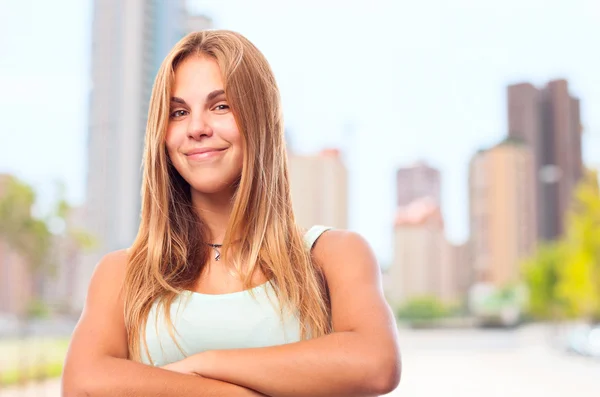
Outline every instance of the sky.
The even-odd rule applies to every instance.
[[[449,240],[458,244],[468,238],[468,161],[477,150],[494,144],[506,135],[506,85],[526,81],[540,86],[552,79],[567,78],[573,95],[581,98],[584,160],[591,165],[600,165],[600,55],[596,48],[600,34],[600,0],[447,0],[284,1],[189,0],[189,9],[212,16],[215,27],[239,31],[253,41],[269,60],[281,89],[286,125],[291,135],[291,144],[297,152],[312,153],[329,146],[342,149],[350,177],[350,228],[364,234],[384,263],[392,258],[396,168],[422,159],[442,172],[442,208]],[[69,197],[75,204],[84,200],[88,103],[90,84],[90,35],[92,16],[91,0],[0,0],[0,172],[13,172],[36,186],[43,200],[52,195],[52,181],[59,179],[66,183]]]

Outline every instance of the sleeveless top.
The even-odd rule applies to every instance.
[[[157,366],[161,366],[181,360],[187,356],[209,350],[264,347],[278,345],[300,341],[300,324],[295,313],[281,313],[273,286],[268,282],[250,289],[238,292],[222,294],[204,294],[191,291],[184,291],[174,301],[170,309],[174,335],[183,352],[177,347],[169,331],[162,306],[154,303],[148,315],[145,337],[150,357],[147,356],[143,341],[140,346],[142,362]],[[303,235],[306,248],[310,250],[322,233],[332,228],[321,226],[314,226]]]

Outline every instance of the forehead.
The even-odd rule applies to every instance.
[[[172,89],[172,93],[176,96],[194,95],[195,94],[203,95],[218,89],[223,89],[223,83],[220,69],[216,61],[212,57],[194,55],[186,58],[177,66],[174,72],[174,79]]]

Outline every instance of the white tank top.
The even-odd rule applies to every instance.
[[[300,340],[300,325],[296,313],[284,313],[283,318],[280,314],[280,307],[273,288],[269,282],[248,290],[224,294],[205,294],[189,291],[182,292],[171,305],[171,318],[174,326],[175,338],[185,354],[181,352],[174,342],[169,333],[163,311],[155,303],[150,310],[146,327],[146,338],[151,360],[147,357],[143,342],[141,346],[142,362],[159,366],[178,361],[189,355],[209,350],[264,347],[296,342]],[[306,248],[310,250],[321,234],[330,228],[322,226],[314,226],[303,236]]]

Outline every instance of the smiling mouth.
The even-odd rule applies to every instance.
[[[192,152],[186,155],[186,157],[192,160],[201,160],[208,159],[219,156],[227,149],[209,149],[211,150],[207,150]]]

